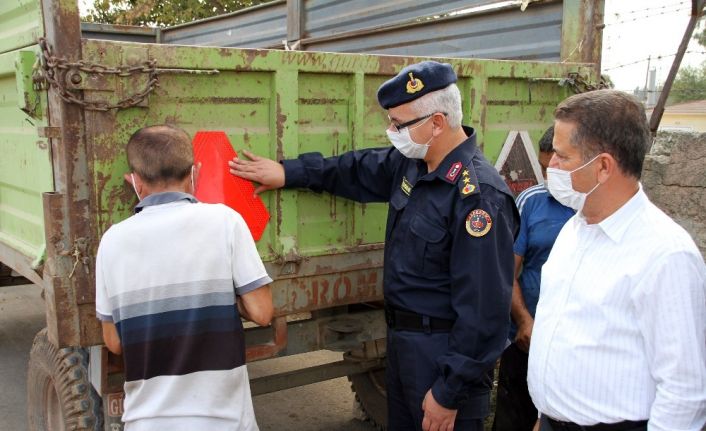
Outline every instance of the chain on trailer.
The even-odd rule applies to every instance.
[[[611,84],[602,74],[598,82],[592,82],[586,77],[577,72],[569,72],[567,76],[559,81],[559,85],[568,87],[576,94],[588,92],[603,89],[608,89],[613,88]]]
[[[55,89],[59,95],[65,102],[80,105],[86,110],[105,111],[128,108],[142,103],[145,99],[158,85],[158,76],[156,64],[156,60],[147,60],[139,65],[111,67],[100,64],[88,62],[82,60],[71,62],[62,57],[55,56],[45,38],[39,38],[39,44],[41,51],[38,61],[34,68],[33,81],[36,89],[46,89],[46,84]],[[144,73],[148,75],[148,79],[144,89],[113,104],[97,101],[83,101],[75,90],[68,89],[64,83],[69,76],[74,84],[79,84],[73,79],[81,79],[78,72],[82,72],[103,75],[115,75],[121,77],[127,77],[138,74]]]

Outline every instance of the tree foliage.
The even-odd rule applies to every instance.
[[[85,21],[112,24],[165,27],[190,22],[201,19],[236,11],[248,7],[267,2],[272,0],[137,0],[94,0],[93,9],[85,16],[81,18]]]
[[[677,103],[696,100],[702,100],[706,99],[706,62],[697,67],[683,66],[680,68],[672,86],[669,97],[669,104]],[[693,37],[701,46],[706,47],[706,22],[702,19],[696,32]]]
[[[672,103],[678,103],[687,101],[700,100],[706,99],[706,65],[703,64],[699,67],[681,67],[671,89],[669,98]]]

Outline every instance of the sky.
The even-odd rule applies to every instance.
[[[606,26],[603,32],[602,72],[608,74],[618,89],[632,92],[635,87],[644,88],[648,63],[647,59],[651,56],[650,68],[656,68],[657,84],[665,81],[673,60],[682,38],[690,17],[691,0],[605,0],[605,8],[604,21]],[[682,64],[696,66],[706,60],[706,48],[699,45],[696,41],[691,40]]]
[[[603,34],[602,68],[604,73],[609,75],[617,89],[631,92],[637,87],[644,88],[648,64],[648,57],[653,57],[648,65],[656,70],[658,85],[665,81],[685,29],[689,20],[691,0],[605,0],[605,8],[604,21],[606,25]],[[692,40],[681,65],[697,66],[706,60],[706,48]],[[83,14],[88,9],[94,0],[78,0]]]

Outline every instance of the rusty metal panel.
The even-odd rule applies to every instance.
[[[162,31],[162,42],[171,44],[191,45],[254,48],[277,45],[282,47],[282,41],[287,39],[287,8],[286,1],[282,0],[268,3],[250,8],[237,12],[182,25],[167,28]]]
[[[161,31],[159,28],[119,25],[82,22],[81,25],[81,35],[83,38],[98,39],[103,39],[128,42],[149,43],[158,43]]]
[[[44,271],[45,288],[47,301],[47,325],[49,339],[57,346],[84,346],[101,343],[100,328],[96,323],[94,305],[95,291],[92,252],[97,245],[95,235],[95,222],[91,192],[94,179],[93,165],[88,158],[84,133],[84,108],[77,103],[67,101],[58,87],[52,85],[48,91],[47,100],[51,147],[53,180],[56,192],[45,195],[44,215],[47,246],[47,261]],[[54,53],[68,63],[78,63],[81,59],[81,44],[78,5],[75,0],[41,0],[46,38]],[[55,71],[54,77],[61,83],[74,82],[75,75],[67,75],[68,70]]]
[[[8,1],[0,1],[0,23],[2,23],[2,30],[0,30],[0,54],[36,44],[37,38],[43,36],[42,16],[40,6],[38,0],[16,0]]]

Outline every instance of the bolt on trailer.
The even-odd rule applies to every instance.
[[[122,429],[122,360],[104,349],[94,303],[95,252],[104,230],[129,216],[137,201],[121,176],[128,169],[123,150],[129,136],[140,127],[160,123],[173,123],[192,134],[200,130],[223,130],[235,148],[279,159],[314,150],[329,156],[351,150],[386,145],[386,113],[377,105],[376,88],[406,65],[433,57],[453,64],[463,97],[464,123],[475,126],[479,143],[489,160],[512,159],[503,148],[520,136],[531,148],[551,121],[554,106],[578,87],[598,80],[603,0],[549,0],[532,3],[523,11],[519,2],[499,2],[497,7],[477,7],[487,1],[455,0],[433,6],[409,0],[351,0],[344,11],[335,0],[279,1],[224,16],[165,29],[80,24],[77,0],[20,0],[0,3],[0,151],[0,258],[3,284],[16,283],[19,276],[42,287],[46,306],[46,328],[35,337],[28,370],[28,418],[30,429]],[[306,191],[283,190],[263,195],[272,218],[257,246],[271,276],[276,316],[269,328],[246,328],[248,361],[325,349],[346,352],[338,362],[251,380],[253,395],[349,375],[358,401],[374,423],[383,426],[386,420],[384,378],[385,326],[382,308],[382,277],[385,204],[362,204]]]

